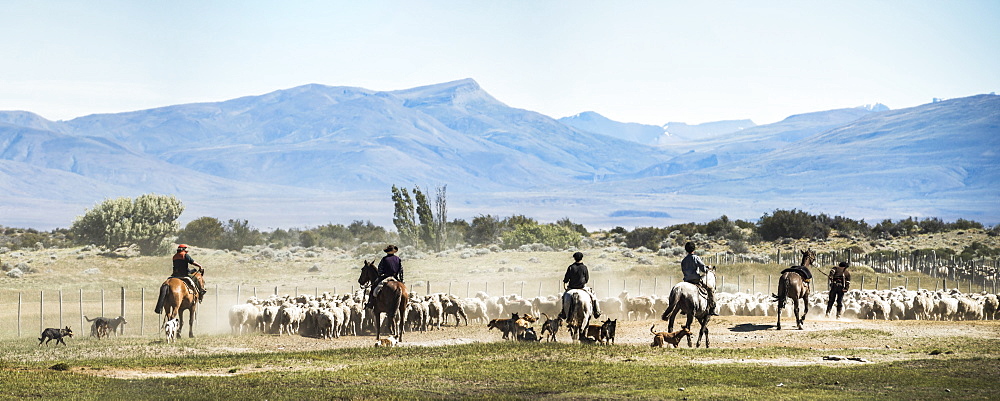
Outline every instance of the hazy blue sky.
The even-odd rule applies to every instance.
[[[897,109],[927,103],[933,98],[950,98],[1000,91],[1000,1],[701,1],[697,2],[541,1],[258,2],[246,1],[0,1],[0,110],[30,110],[55,121],[89,114],[136,110],[182,103],[224,100],[312,83],[389,91],[473,77],[485,90],[510,106],[532,110],[557,118],[591,110],[620,121],[654,124],[750,118],[759,123],[774,122],[792,114],[880,102]]]

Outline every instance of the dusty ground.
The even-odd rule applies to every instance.
[[[693,363],[743,363],[782,366],[812,364],[847,366],[864,362],[823,360],[825,355],[859,356],[870,362],[883,362],[928,357],[927,349],[939,346],[948,353],[948,345],[941,345],[941,340],[961,337],[1000,339],[1000,321],[945,322],[809,319],[804,330],[774,330],[774,317],[721,316],[714,318],[709,327],[712,348],[747,349],[747,356],[727,358],[692,356]],[[231,335],[210,335],[192,339],[184,338],[173,344],[165,344],[159,339],[138,342],[112,338],[104,340],[82,339],[88,346],[67,347],[66,352],[88,358],[128,355],[155,355],[160,356],[313,351],[349,347],[373,347],[374,336],[351,336],[330,340],[322,340],[297,336]],[[438,346],[482,342],[504,341],[496,330],[487,330],[484,324],[475,323],[468,326],[445,327],[441,330],[406,333],[400,347]],[[243,374],[258,371],[300,369],[339,369],[339,366],[310,366],[297,363],[286,366],[261,366],[221,367],[211,370],[184,370],[150,371],[111,369],[82,369],[82,373],[121,378],[136,378]],[[666,329],[666,322],[655,320],[619,321],[616,346],[638,346],[644,349],[651,343],[650,326],[655,324],[658,331]],[[809,350],[808,356],[772,359],[756,357],[752,350],[759,347],[788,347]],[[42,350],[34,355],[23,355],[30,359],[47,359],[52,353]],[[559,342],[569,342],[569,335],[561,331]],[[686,342],[681,343],[682,348],[687,348]],[[663,348],[661,352],[675,352]]]

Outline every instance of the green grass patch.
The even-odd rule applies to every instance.
[[[50,363],[4,363],[0,370],[0,398],[144,399],[321,399],[336,398],[365,399],[445,399],[468,398],[511,399],[762,399],[869,399],[873,398],[912,399],[958,398],[963,399],[990,399],[1000,388],[995,378],[1000,374],[1000,359],[994,357],[946,358],[929,357],[901,362],[788,366],[730,363],[700,364],[703,359],[770,358],[796,358],[818,355],[816,351],[783,348],[694,350],[682,349],[666,351],[637,346],[590,347],[568,344],[532,344],[489,343],[438,347],[372,348],[348,348],[308,352],[197,356],[82,359],[64,362],[70,371],[49,370]],[[182,372],[190,376],[119,379],[95,376],[94,371]]]

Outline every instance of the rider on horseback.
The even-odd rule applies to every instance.
[[[196,263],[188,253],[188,246],[185,244],[179,244],[176,252],[172,259],[173,269],[172,277],[188,280],[199,293],[199,303],[203,299],[206,292],[206,290],[200,287],[199,281],[190,276],[197,270],[189,267],[189,265],[193,265],[199,268],[203,268],[200,264]]]
[[[563,282],[567,284],[567,290],[577,289],[581,289],[590,293],[593,304],[593,317],[597,318],[601,316],[596,296],[594,296],[592,289],[586,286],[589,280],[589,272],[587,266],[582,263],[583,253],[579,252],[574,252],[573,257],[575,262],[568,267],[564,277]],[[564,310],[559,313],[559,319],[566,319]],[[564,304],[568,302],[565,291],[562,299]]]
[[[386,278],[393,277],[398,281],[403,282],[403,270],[400,259],[396,254],[398,248],[394,245],[388,245],[383,251],[387,254],[381,260],[377,268],[379,276],[372,284],[368,300],[364,307],[366,309],[370,309],[374,307],[375,288]]]
[[[705,284],[701,278],[709,272],[709,267],[703,263],[700,257],[694,254],[695,250],[695,246],[693,242],[687,242],[685,245],[685,250],[688,254],[681,262],[681,266],[684,277],[683,281],[694,284],[705,290],[708,300],[708,308],[711,312],[710,315],[717,316],[714,289]]]

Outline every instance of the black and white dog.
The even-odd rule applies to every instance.
[[[69,336],[67,337],[72,337],[73,333],[69,326],[67,326],[63,329],[51,328],[47,328],[43,330],[39,339],[39,344],[40,346],[43,342],[47,345],[53,339],[57,341],[57,345],[60,343],[67,345],[63,338]]]

